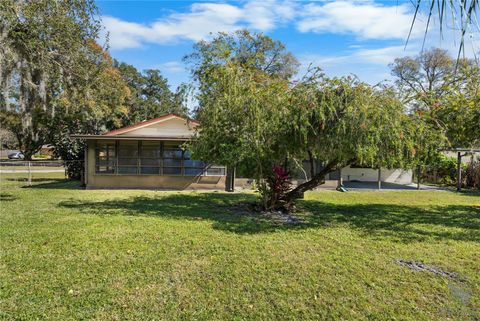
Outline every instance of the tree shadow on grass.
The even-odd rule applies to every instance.
[[[366,236],[376,238],[389,238],[400,242],[421,241],[431,238],[443,240],[459,240],[480,242],[480,208],[466,205],[454,205],[440,206],[436,205],[424,206],[395,205],[391,204],[332,204],[309,200],[302,203],[302,208],[310,214],[310,223],[317,225],[344,225],[358,230]]]
[[[17,199],[18,199],[18,197],[13,195],[9,193],[0,193],[0,201],[13,201]]]
[[[333,204],[310,200],[303,200],[298,202],[299,211],[296,215],[301,219],[301,224],[286,224],[270,219],[264,215],[255,213],[245,214],[232,209],[235,204],[255,201],[255,195],[251,194],[197,193],[192,192],[188,194],[170,194],[163,196],[149,197],[139,196],[126,199],[113,199],[99,202],[72,200],[61,202],[59,206],[77,210],[85,214],[105,215],[153,216],[172,219],[205,220],[211,221],[214,229],[244,234],[266,233],[285,230],[297,230],[313,228],[320,229],[343,227],[351,228],[371,238],[394,240],[400,242],[409,242],[420,241],[430,238],[445,240],[459,240],[480,242],[480,208],[474,206],[460,205],[438,206],[416,206],[381,204]]]
[[[72,180],[61,178],[62,179],[56,178],[32,178],[32,186],[23,186],[24,188],[43,189],[82,189],[80,181],[76,180]],[[26,178],[24,181],[28,181]],[[14,179],[8,179],[11,180],[16,180]]]

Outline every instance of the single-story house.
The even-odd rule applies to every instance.
[[[108,132],[102,135],[76,135],[72,137],[86,140],[87,145],[85,155],[85,184],[88,189],[117,188],[183,189],[225,189],[226,167],[211,165],[199,160],[191,159],[189,151],[184,148],[184,144],[191,139],[198,122],[184,118],[174,114],[164,116],[119,129]]]
[[[200,160],[191,159],[190,153],[185,147],[185,143],[192,139],[195,127],[200,124],[196,121],[187,119],[174,114],[164,116],[108,132],[102,135],[73,135],[72,137],[86,140],[87,144],[85,155],[85,182],[87,189],[130,188],[149,189],[198,189],[233,190],[233,186],[246,187],[250,185],[251,179],[227,179],[227,169],[223,166],[208,164]],[[340,181],[378,181],[379,171],[375,169],[349,166],[327,175],[325,186],[334,188]],[[399,169],[380,169],[380,181],[407,184],[412,182],[412,171]]]

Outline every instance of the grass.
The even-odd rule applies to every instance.
[[[61,173],[37,174],[32,188],[21,188],[23,183],[6,174],[2,175],[0,198],[0,319],[13,320],[53,319],[58,320],[151,320],[155,319],[280,320],[298,319],[351,320],[480,320],[480,195],[473,193],[398,191],[340,193],[331,191],[311,192],[299,204],[303,223],[299,225],[284,225],[256,216],[238,214],[231,210],[231,205],[256,199],[252,193],[125,191],[88,191],[79,189],[77,183],[64,181]],[[424,272],[416,272],[395,263],[397,259],[416,260],[459,274],[458,279],[451,279]]]

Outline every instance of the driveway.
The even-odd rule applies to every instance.
[[[358,189],[365,190],[378,190],[378,182],[364,182],[352,181],[348,181],[343,183],[345,188],[354,190]],[[417,190],[417,184],[403,184],[393,183],[381,182],[381,190]],[[420,184],[420,190],[443,190],[438,187]]]

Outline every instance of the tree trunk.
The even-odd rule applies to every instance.
[[[316,173],[315,172],[315,163],[312,152],[309,149],[308,153],[310,165],[310,178],[312,178],[314,177]]]
[[[338,164],[338,160],[331,160],[326,166],[322,168],[322,170],[315,175],[308,181],[304,183],[299,185],[294,189],[286,194],[286,199],[288,203],[299,197],[306,191],[310,190],[324,183],[325,181],[325,175],[335,170]]]

